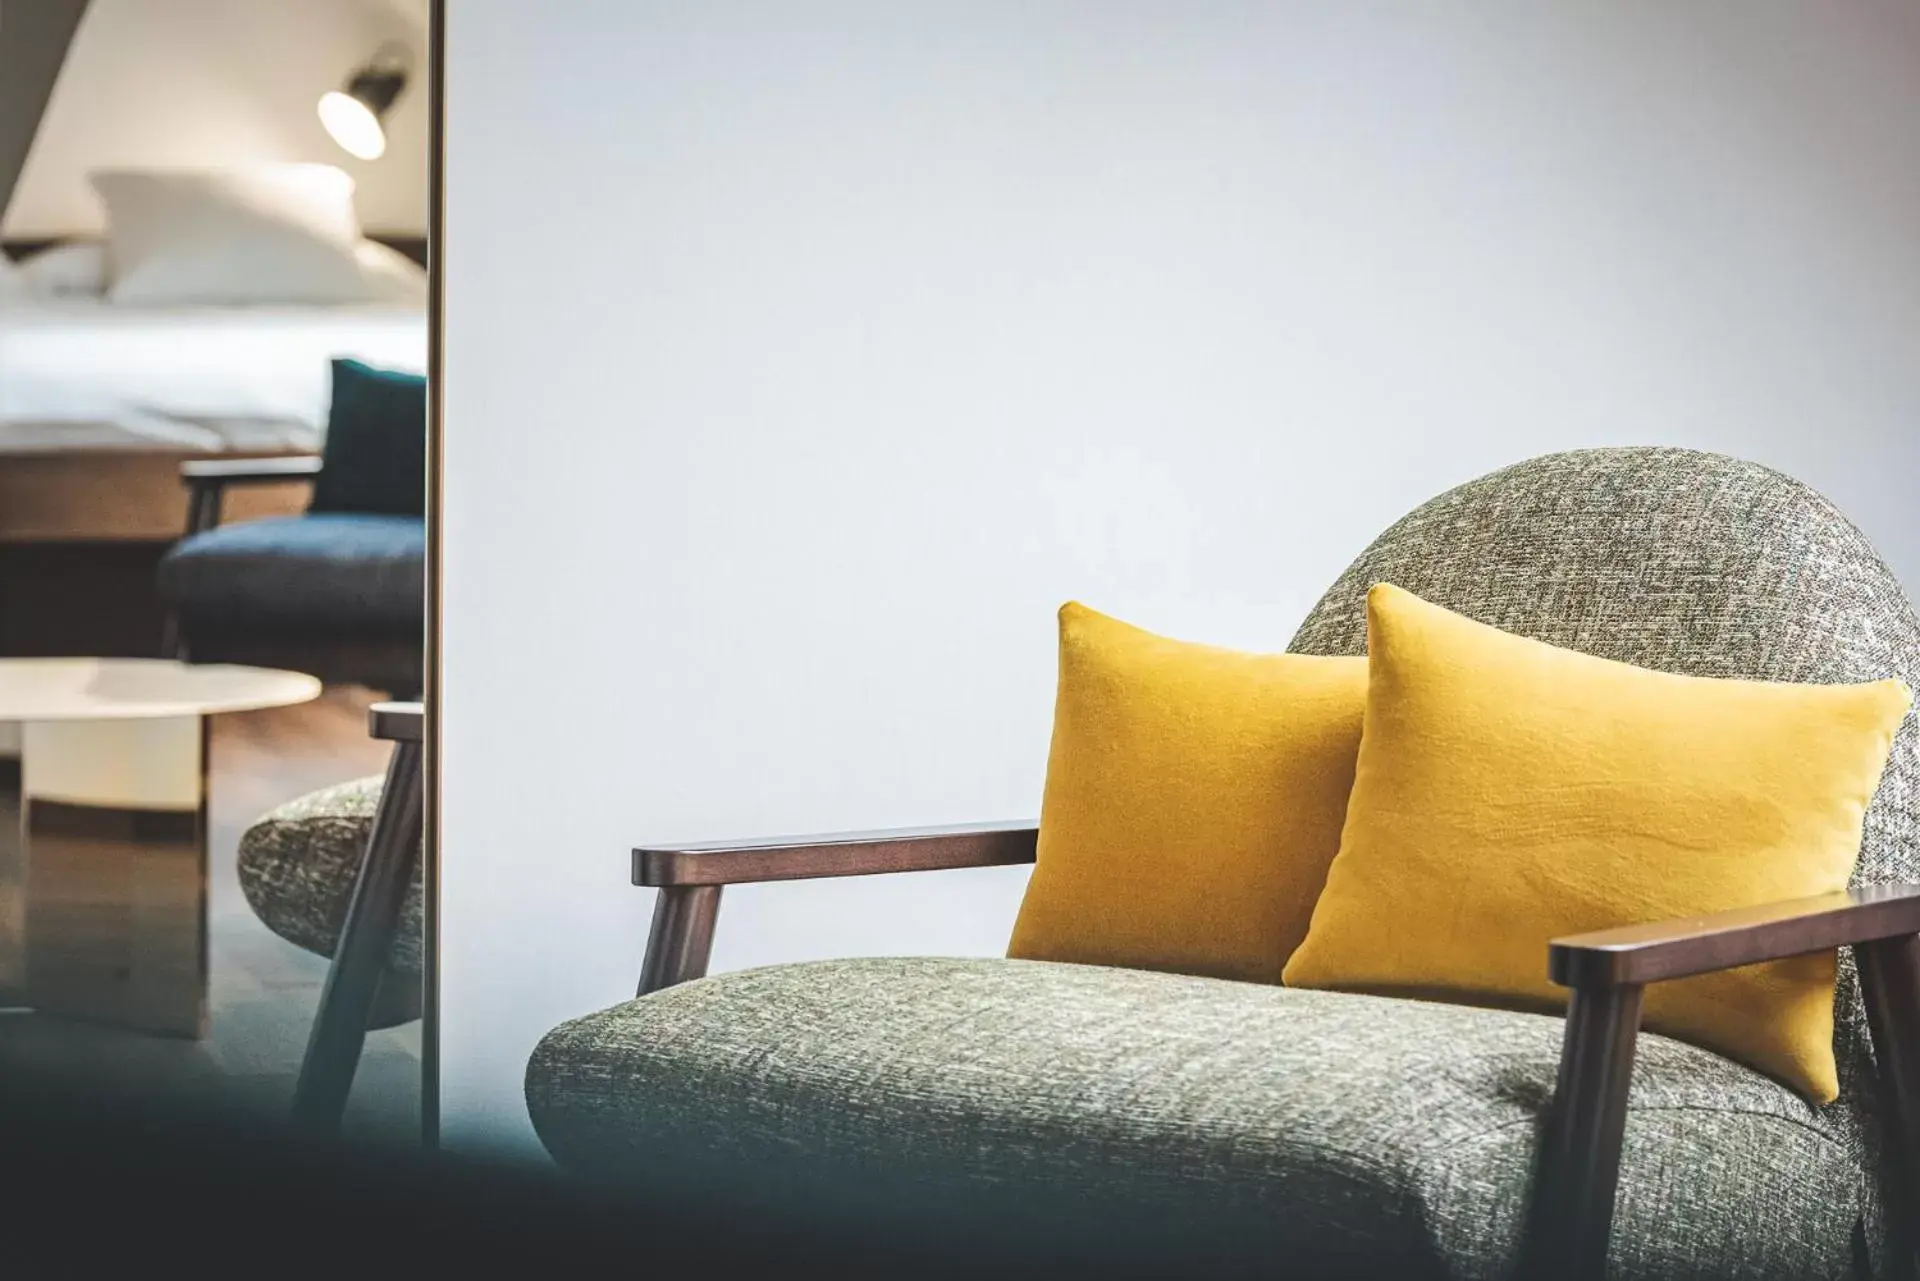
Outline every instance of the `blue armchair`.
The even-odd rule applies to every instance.
[[[400,698],[416,698],[421,688],[425,598],[425,382],[417,376],[374,370],[351,360],[334,361],[334,395],[323,456],[184,463],[181,477],[190,490],[187,532],[159,565],[156,587],[169,615],[164,652],[190,661],[249,663],[298,669],[330,681],[362,684]],[[221,525],[222,497],[235,485],[285,482],[293,477],[314,480],[314,498],[304,514]]]

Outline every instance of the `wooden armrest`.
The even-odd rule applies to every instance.
[[[1549,946],[1549,972],[1554,982],[1573,988],[1617,987],[1668,980],[1920,932],[1920,884],[1880,885],[1677,920],[1611,929],[1553,940]]]
[[[1034,862],[1038,828],[1029,822],[847,833],[751,842],[732,842],[634,849],[632,857],[632,883],[641,886],[663,887],[729,884],[1024,864]]]
[[[230,459],[198,459],[181,463],[180,478],[188,488],[189,498],[185,533],[190,536],[219,526],[225,491],[232,485],[283,483],[312,479],[320,473],[322,460],[318,454],[274,457]]]
[[[322,459],[317,455],[233,459],[200,459],[183,462],[179,468],[182,482],[195,487],[284,482],[311,478],[319,473]]]
[[[1521,1274],[1595,1281],[1604,1276],[1644,985],[1852,945],[1887,1112],[1890,1140],[1910,1172],[1920,1154],[1920,885],[1892,883],[1670,921],[1630,926],[1556,939],[1548,945],[1552,980],[1571,989],[1555,1093],[1542,1138]],[[1901,1209],[1910,1214],[1915,1207],[1909,1193]]]
[[[370,736],[377,739],[400,742],[421,742],[423,735],[423,705],[417,702],[380,702],[370,706],[368,716]]]

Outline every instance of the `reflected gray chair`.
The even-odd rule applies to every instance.
[[[341,1118],[368,1029],[407,1022],[421,1015],[423,962],[421,708],[418,703],[375,703],[369,714],[371,733],[395,744],[386,774],[310,792],[267,813],[242,834],[238,862],[240,883],[249,906],[267,927],[294,945],[332,959],[296,1086],[295,1119],[320,1129],[333,1129]]]
[[[1540,943],[1540,964],[1570,990],[1568,1018],[1048,962],[894,957],[794,964],[702,977],[725,884],[1029,862],[1035,850],[1031,826],[637,850],[632,880],[659,890],[638,999],[558,1026],[536,1047],[525,1076],[531,1120],[552,1156],[577,1175],[641,1192],[657,1205],[727,1205],[743,1214],[1000,1253],[1002,1263],[1068,1262],[1132,1274],[1462,1277],[1826,1277],[1906,1274],[1916,1218],[1910,1162],[1920,1147],[1920,738],[1907,718],[1869,814],[1853,891],[1821,899]],[[1500,628],[1646,667],[1705,676],[1836,683],[1897,676],[1920,689],[1920,627],[1898,584],[1859,531],[1819,495],[1781,474],[1729,458],[1671,448],[1576,451],[1527,461],[1448,491],[1390,527],[1331,586],[1292,639],[1298,653],[1364,654],[1364,592],[1384,580]],[[1818,1108],[1769,1078],[1694,1046],[1636,1030],[1643,984],[1834,946],[1843,948],[1835,1011],[1842,1098]]]

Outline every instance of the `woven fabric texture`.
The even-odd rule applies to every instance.
[[[420,635],[424,627],[425,524],[419,518],[361,513],[327,513],[236,522],[184,538],[162,558],[155,581],[162,599],[196,627],[287,628],[386,635]]]
[[[1550,1096],[1562,1025],[1553,1017],[1042,962],[921,960],[792,965],[702,980],[565,1024],[542,1041],[528,1068],[527,1099],[539,1135],[563,1166],[666,1196],[711,1195],[805,1217],[1008,1240],[1037,1251],[1075,1241],[1137,1264],[1164,1250],[1172,1275],[1214,1272],[1490,1277],[1509,1275],[1538,1123]],[[1297,653],[1363,654],[1365,590],[1382,580],[1491,625],[1592,654],[1687,674],[1833,683],[1899,677],[1920,689],[1920,626],[1892,576],[1857,529],[1807,487],[1757,465],[1690,451],[1634,447],[1536,458],[1449,491],[1398,522],[1367,549],[1314,609],[1292,643]],[[1610,1267],[1612,1277],[1825,1277],[1850,1273],[1858,1222],[1871,1249],[1883,1240],[1870,1056],[1855,972],[1843,957],[1836,1007],[1841,1100],[1817,1110],[1777,1084],[1704,1051],[1645,1035],[1636,1067]],[[1916,879],[1916,730],[1908,716],[1867,819],[1857,884]]]
[[[1525,461],[1443,493],[1394,524],[1357,558],[1309,614],[1289,647],[1296,652],[1337,655],[1365,653],[1365,595],[1371,584],[1384,581],[1500,629],[1638,666],[1699,676],[1834,683],[1897,677],[1920,691],[1920,623],[1893,575],[1861,532],[1826,499],[1798,481],[1750,462],[1696,451],[1641,447],[1575,451]],[[1901,727],[1864,827],[1855,885],[1920,881],[1920,727],[1911,711]],[[1836,994],[1835,1043],[1844,1127],[1864,1166],[1879,1169],[1872,1063],[1865,1013],[1851,956],[1842,952]],[[1884,1240],[1875,1200],[1872,1240]]]
[[[259,919],[279,936],[308,951],[331,958],[372,828],[383,785],[382,776],[373,776],[308,793],[267,813],[242,834],[238,858],[239,878],[245,898]],[[389,967],[400,976],[416,978],[421,974],[422,888],[419,867],[404,898],[400,926],[390,954]]]
[[[1500,1277],[1511,1273],[1526,1201],[1536,1122],[1553,1088],[1562,1022],[1546,1016],[1061,963],[920,958],[815,962],[722,975],[668,990],[560,1026],[541,1043],[528,1069],[527,1094],[539,1136],[564,1167],[662,1197],[708,1198],[867,1233],[891,1225],[960,1242],[985,1238],[1133,1269],[1165,1259],[1169,1275],[1272,1274],[1283,1259],[1296,1275]],[[1845,1277],[1860,1197],[1858,1167],[1828,1121],[1789,1090],[1702,1050],[1650,1035],[1640,1045],[1615,1232],[1614,1276]]]

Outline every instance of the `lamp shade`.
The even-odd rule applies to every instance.
[[[362,160],[375,160],[385,152],[386,142],[383,119],[406,85],[407,75],[404,63],[391,56],[376,59],[354,73],[342,89],[323,93],[317,108],[321,122],[334,141],[350,154]]]

